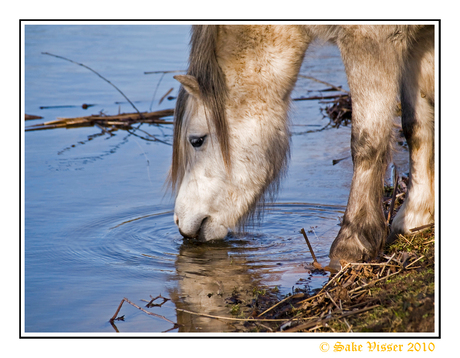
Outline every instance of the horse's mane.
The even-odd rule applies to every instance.
[[[203,26],[192,26],[192,32],[190,44],[189,68],[187,74],[195,77],[198,82],[201,94],[202,101],[205,107],[207,120],[211,122],[216,132],[225,165],[229,168],[230,164],[230,159],[227,122],[225,113],[225,103],[227,96],[227,88],[224,74],[217,61],[216,53],[218,30],[218,26],[207,25]],[[176,103],[172,165],[170,173],[170,182],[173,190],[177,189],[183,177],[186,164],[186,150],[182,132],[184,128],[184,119],[186,112],[187,102],[190,95],[181,87]]]

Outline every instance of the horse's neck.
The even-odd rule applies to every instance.
[[[287,106],[290,94],[293,88],[307,47],[311,39],[307,32],[300,26],[239,26],[232,25],[220,27],[217,51],[218,61],[225,74],[229,93],[229,99],[235,107],[241,108],[247,111],[251,101],[272,104],[277,102],[282,106]]]

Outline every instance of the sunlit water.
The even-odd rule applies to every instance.
[[[351,178],[351,159],[346,159],[333,167],[332,160],[349,156],[349,127],[308,133],[326,124],[317,101],[298,101],[293,103],[291,117],[293,125],[291,165],[276,202],[267,206],[263,220],[240,235],[230,234],[224,241],[198,244],[181,238],[173,221],[173,201],[164,186],[170,163],[171,147],[164,144],[147,141],[123,131],[114,132],[115,136],[101,135],[98,128],[60,129],[26,132],[24,136],[24,172],[25,178],[23,246],[24,254],[24,327],[26,332],[116,332],[109,322],[123,296],[142,307],[147,299],[161,295],[172,299],[151,311],[182,324],[180,331],[232,331],[232,325],[220,321],[192,316],[177,309],[217,315],[229,315],[230,309],[224,298],[235,289],[250,290],[255,286],[278,287],[280,295],[292,292],[306,278],[312,288],[321,286],[328,277],[310,274],[308,265],[313,259],[299,230],[305,227],[319,262],[326,264],[329,248],[339,228],[339,221],[344,211]],[[40,53],[47,52],[66,57],[91,67],[120,88],[141,111],[174,108],[174,100],[158,104],[158,100],[173,86],[172,95],[177,95],[178,85],[170,74],[145,75],[143,71],[180,70],[186,68],[189,26],[25,26],[25,113],[44,116],[41,120],[27,121],[26,125],[53,120],[57,117],[74,117],[103,112],[109,114],[134,111],[117,91],[85,68]],[[332,45],[315,46],[308,51],[301,73],[346,87],[346,79],[338,50]],[[125,303],[120,313],[126,321],[116,321],[116,329],[122,332],[161,332],[173,328],[169,322],[148,315]],[[300,78],[292,97],[313,95],[326,86]],[[159,128],[145,125],[140,128],[170,141],[173,128],[165,126]],[[81,108],[82,103],[95,104],[87,110]],[[39,109],[62,105],[74,107]]]

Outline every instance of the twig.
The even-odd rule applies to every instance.
[[[385,269],[387,264],[391,261],[396,254],[395,252],[387,261],[382,269],[378,275],[379,278],[383,273]]]
[[[329,280],[322,288],[318,293],[305,299],[305,300],[300,301],[299,304],[304,304],[317,298],[318,298],[325,293],[324,292],[329,285],[333,282],[339,279],[339,276],[341,276],[345,273],[347,268],[350,267],[350,263],[346,263],[348,264],[343,267],[342,267],[340,271],[336,273],[334,277]]]
[[[141,115],[140,111],[136,108],[136,107],[130,100],[121,90],[108,80],[97,72],[91,68],[81,63],[72,60],[62,56],[56,55],[46,52],[42,52],[42,54],[51,56],[68,61],[69,62],[76,64],[85,68],[89,70],[94,73],[102,79],[108,83],[116,89],[132,106],[136,111],[137,112]]]
[[[113,322],[114,321],[115,321],[122,306],[125,300],[126,299],[122,299],[122,300],[119,305],[115,313],[111,319],[109,320],[112,324]]]
[[[167,145],[172,146],[172,144],[168,142],[161,140],[154,136],[150,134],[148,134],[149,136],[153,138],[154,139],[150,139],[139,135],[135,133],[128,129],[126,131],[132,135],[133,135],[144,140],[154,142],[159,142]],[[134,128],[134,130],[141,130],[138,128]]]
[[[149,301],[145,300],[141,300],[149,303],[145,306],[149,308],[157,306],[160,307],[165,303],[171,299],[167,298],[166,298],[162,296],[161,297],[161,293],[160,295],[156,297],[152,297],[150,294],[151,300]],[[153,302],[159,298],[162,298],[163,300],[164,301],[159,304],[154,304]]]
[[[304,78],[312,80],[329,86],[332,87],[338,91],[341,91],[349,94],[350,92],[340,87],[338,87],[334,85],[324,81],[316,79],[316,78],[310,76],[302,75],[299,74],[298,76]]]
[[[341,277],[351,265],[352,264],[348,263],[343,267],[342,267],[340,271],[331,279],[327,282],[316,296],[317,296],[323,292],[324,292],[327,287],[334,281],[338,280],[340,275]]]
[[[166,97],[166,96],[172,92],[174,88],[173,87],[169,89],[162,97],[159,101],[159,104],[163,103],[162,102]]]
[[[375,280],[351,290],[348,293],[350,294],[356,292],[360,290],[376,284],[376,283],[398,274],[402,272],[402,269],[392,274],[387,275],[379,279]]]
[[[342,310],[337,304],[334,300],[329,293],[329,292],[326,291],[326,294],[331,301],[340,312],[344,312]]]
[[[236,321],[251,322],[283,322],[287,320],[285,319],[268,319],[248,318],[237,318],[221,316],[211,315],[203,313],[199,313],[183,309],[177,308],[175,309],[179,311],[194,315],[217,319]]]
[[[262,327],[267,330],[271,332],[273,332],[273,329],[259,322],[255,322],[255,324]]]
[[[411,233],[418,232],[416,231],[421,231],[428,228],[434,227],[434,223],[430,223],[432,224],[429,224],[418,227],[410,229]]]
[[[332,160],[332,165],[335,165],[344,160],[351,158],[351,156],[348,156],[343,158],[337,159]]]
[[[162,73],[160,74],[171,73],[175,73],[186,72],[186,70],[171,70],[167,71],[145,71],[144,74],[158,74]]]
[[[376,304],[378,305],[375,305],[358,310],[350,312],[346,312],[340,315],[335,317],[331,315],[330,317],[317,320],[318,321],[302,324],[300,325],[284,331],[285,332],[294,332],[302,330],[309,329],[318,325],[319,324],[323,325],[325,323],[331,320],[339,319],[358,314],[362,313],[380,306],[380,304]]]
[[[358,267],[365,266],[376,266],[393,267],[400,267],[400,264],[399,266],[395,265],[388,265],[388,263],[350,263],[351,266],[360,266]]]
[[[31,115],[25,114],[24,117],[25,120],[30,120],[41,119],[44,117],[36,115]]]
[[[281,304],[288,300],[295,298],[298,298],[303,296],[305,294],[301,293],[300,293],[289,296],[280,301],[263,312],[256,317],[260,317],[264,315],[275,308],[276,307]]]
[[[126,298],[123,298],[118,307],[115,313],[111,319],[109,320],[112,324],[114,322],[124,302],[126,302],[137,308],[143,312],[149,315],[166,320],[168,322],[177,326],[178,324],[172,321],[165,317],[146,310],[132,302]]]
[[[152,108],[154,102],[157,91],[162,80],[165,75],[165,72],[163,72],[158,82],[153,95],[150,105],[149,109],[151,112]]]
[[[406,266],[406,269],[423,258],[425,258],[425,257],[423,254],[422,256],[412,262]]]
[[[59,118],[55,120],[37,124],[30,125],[25,128],[26,131],[64,127],[81,126],[93,126],[96,121],[102,124],[120,126],[129,126],[135,122],[159,124],[173,124],[173,121],[162,120],[161,118],[171,116],[175,113],[173,109],[166,109],[153,112],[133,113],[126,113],[108,116],[109,115],[92,115],[83,117],[69,118]]]
[[[319,129],[311,130],[301,132],[293,133],[296,135],[301,135],[305,134],[312,133],[320,132],[330,127],[331,123],[330,121],[328,124],[327,124],[323,127]]]
[[[98,127],[104,134],[108,134],[108,135],[112,136],[114,135],[105,128],[99,124],[98,123],[94,123],[94,125]]]
[[[312,248],[305,231],[303,227],[300,231],[303,235],[307,244],[314,261],[313,266],[318,269],[322,269],[322,265],[318,263],[315,255]]]
[[[291,99],[294,101],[309,100],[313,100],[330,99],[334,99],[348,96],[348,94],[339,94],[339,95],[321,96],[317,96],[303,97],[295,98]]]

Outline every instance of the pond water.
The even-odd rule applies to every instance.
[[[172,298],[163,305],[149,310],[183,325],[169,332],[213,332],[232,331],[235,327],[223,321],[193,316],[180,310],[228,316],[231,308],[224,298],[233,291],[251,292],[254,287],[278,288],[280,295],[292,292],[308,283],[311,288],[320,287],[328,277],[310,272],[307,264],[313,261],[299,229],[305,228],[319,261],[326,265],[329,248],[339,228],[338,224],[346,205],[352,173],[351,158],[333,166],[331,160],[348,157],[350,129],[346,127],[313,132],[326,124],[317,101],[294,101],[292,107],[292,151],[290,167],[275,203],[268,205],[262,222],[241,235],[231,234],[221,242],[199,244],[182,239],[173,221],[173,200],[164,185],[170,164],[171,147],[162,143],[147,141],[125,131],[116,131],[113,136],[103,134],[97,127],[32,131],[24,132],[23,321],[25,333],[46,332],[164,332],[174,327],[168,321],[150,316],[125,303],[120,313],[126,319],[113,326],[108,322],[124,297],[141,306],[157,295]],[[186,69],[190,26],[104,25],[26,25],[24,31],[25,114],[44,116],[41,120],[26,121],[25,126],[64,117],[75,117],[100,113],[134,112],[132,108],[116,90],[87,69],[41,53],[49,52],[89,66],[121,89],[141,111],[174,108],[174,100],[158,101],[170,88],[174,88],[170,95],[176,96],[179,86],[170,74],[143,74],[147,71],[169,71]],[[313,44],[307,53],[301,73],[347,88],[346,78],[338,49],[334,46]],[[326,86],[300,77],[292,97],[315,95]],[[172,127],[143,125],[141,129],[171,142]],[[84,103],[95,105],[85,110],[80,106]]]

